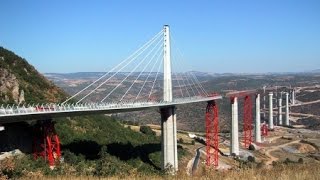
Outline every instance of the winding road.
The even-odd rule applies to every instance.
[[[199,164],[200,156],[201,156],[201,152],[204,152],[200,150],[206,146],[202,146],[198,148],[197,147],[196,152],[194,158],[191,159],[188,164],[187,169],[187,173],[190,175],[194,175],[192,174],[196,171]]]

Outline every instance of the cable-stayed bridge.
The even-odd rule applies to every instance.
[[[186,62],[180,50],[174,46],[171,46],[172,37],[170,34],[169,26],[165,25],[164,28],[124,60],[100,77],[61,103],[31,104],[0,105],[0,124],[22,121],[35,120],[39,121],[40,127],[35,134],[40,135],[34,143],[34,157],[47,156],[50,166],[54,166],[54,161],[61,156],[59,139],[54,129],[54,125],[51,121],[51,118],[93,114],[102,114],[135,111],[151,108],[155,108],[159,109],[161,115],[162,143],[162,169],[170,168],[175,171],[178,170],[176,124],[176,105],[199,102],[208,102],[206,118],[215,123],[215,125],[208,124],[208,127],[216,128],[207,132],[207,139],[218,138],[210,135],[218,132],[217,125],[217,107],[214,101],[222,98],[220,95],[207,92],[193,71],[183,71],[186,66]]]
[[[191,71],[187,72],[183,72],[184,62],[180,59],[184,58],[179,49],[175,51],[171,50],[170,43],[170,38],[165,37],[171,35],[164,30],[169,27],[165,25],[165,28],[158,33],[127,58],[109,71],[61,103],[29,104],[0,105],[0,123],[8,123],[23,120],[31,120],[35,118],[67,116],[97,113],[111,113],[129,111],[155,107],[161,107],[219,99],[222,96],[207,93],[196,75]]]
[[[205,118],[206,134],[206,165],[218,167],[219,148],[218,107],[216,101],[223,97],[215,93],[208,93],[203,86],[201,77],[197,76],[191,69],[187,69],[186,62],[180,50],[175,46],[175,42],[170,33],[169,26],[165,25],[163,29],[129,56],[100,77],[83,86],[81,90],[59,103],[29,104],[0,105],[0,132],[7,123],[23,121],[38,121],[34,128],[33,151],[34,158],[45,157],[48,161],[50,166],[54,167],[55,163],[61,156],[59,137],[54,128],[53,118],[97,114],[105,114],[135,111],[153,108],[158,110],[161,116],[161,155],[162,169],[178,170],[177,146],[176,105],[199,102],[207,102]],[[273,105],[277,105],[279,125],[289,126],[289,107],[302,104],[295,104],[295,90],[291,91],[292,104],[289,106],[289,92],[280,92],[280,99],[276,90],[275,99],[271,88],[267,94],[264,86],[263,97],[263,103],[260,103],[260,93],[256,90],[235,91],[225,94],[230,99],[231,113],[230,156],[239,156],[240,151],[238,111],[238,104],[243,104],[243,128],[244,148],[248,148],[252,141],[253,133],[257,144],[262,143],[261,132],[264,137],[267,133],[267,127],[264,123],[261,130],[260,104],[263,104],[262,116],[266,111],[269,115],[268,124],[269,129],[274,129],[273,112]],[[255,121],[253,124],[252,99],[253,95],[255,104]],[[285,106],[282,105],[282,94],[285,94]],[[267,111],[266,105],[266,95],[268,95],[269,106]],[[285,107],[285,118],[282,122],[282,111]],[[237,101],[243,97],[243,101]]]

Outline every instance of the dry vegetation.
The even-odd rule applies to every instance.
[[[134,173],[129,176],[125,175],[119,175],[106,178],[105,179],[205,179],[226,180],[245,180],[249,179],[268,180],[274,179],[281,180],[316,180],[320,179],[320,163],[314,164],[287,165],[281,164],[275,166],[271,169],[259,168],[253,168],[243,169],[224,171],[220,171],[210,170],[203,167],[202,172],[194,176],[188,176],[184,170],[179,171],[176,176],[168,175],[142,175],[139,173]],[[29,176],[23,178],[32,179],[49,179],[56,180],[54,179],[68,180],[75,179],[75,180],[98,179],[104,179],[100,177],[90,176],[62,176],[50,177],[44,176],[39,172],[37,173],[29,174]],[[5,179],[5,177],[0,177],[0,179]]]

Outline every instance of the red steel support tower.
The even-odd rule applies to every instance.
[[[206,109],[206,154],[207,152],[206,161],[206,165],[211,167],[212,163],[214,167],[218,167],[219,140],[218,134],[219,132],[218,122],[219,124],[218,117],[218,108],[214,100],[212,101],[208,101],[208,103]]]
[[[262,136],[264,137],[268,136],[268,125],[264,122],[262,126],[261,125]]]
[[[252,142],[252,106],[251,97],[248,95],[246,95],[244,99],[244,125],[243,129],[244,133],[244,142],[245,148],[249,148],[249,147]]]
[[[48,161],[50,167],[54,167],[56,161],[60,159],[61,155],[60,145],[60,141],[58,135],[57,135],[54,127],[54,123],[50,120],[36,124],[34,128],[33,147],[33,155],[36,160],[39,156],[40,157],[46,158],[44,159]]]

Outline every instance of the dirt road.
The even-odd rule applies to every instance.
[[[276,146],[274,146],[270,148],[265,151],[265,155],[269,157],[270,158],[266,163],[267,166],[272,165],[273,160],[274,161],[277,161],[279,158],[272,156],[271,153],[272,151],[279,150],[279,149],[284,147],[295,143],[299,143],[300,140],[297,140],[293,141],[283,144]]]
[[[201,154],[201,149],[205,147],[206,146],[202,146],[198,148],[197,147],[195,155],[189,162],[187,166],[187,171],[188,175],[192,175],[196,170],[199,164],[199,162]]]

